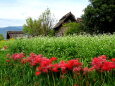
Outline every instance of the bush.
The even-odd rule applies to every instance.
[[[72,23],[68,23],[63,25],[66,29],[67,28],[64,34],[64,35],[68,35],[79,34],[81,32],[80,23],[74,23],[76,22]]]
[[[2,34],[0,34],[0,41],[3,40],[4,40],[4,38]]]

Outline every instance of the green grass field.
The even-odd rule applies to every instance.
[[[71,76],[71,74],[67,74],[65,79],[60,79],[56,78],[56,79],[53,78],[58,76],[56,76],[54,73],[54,76],[55,77],[50,77],[50,75],[47,75],[35,76],[35,69],[26,64],[27,65],[23,65],[17,62],[11,63],[6,63],[5,61],[6,57],[5,59],[6,54],[11,54],[23,52],[28,56],[31,52],[33,52],[37,54],[42,54],[47,57],[49,58],[52,57],[56,57],[60,60],[58,61],[64,60],[68,60],[78,58],[84,63],[84,66],[89,66],[89,63],[93,57],[96,57],[102,55],[107,55],[107,57],[111,58],[115,58],[115,35],[99,35],[95,36],[87,35],[78,35],[80,36],[76,36],[56,37],[39,37],[27,39],[28,38],[23,39],[19,39],[6,41],[6,42],[1,45],[1,49],[4,46],[8,46],[8,49],[4,51],[0,51],[0,86],[74,86],[74,84],[80,83],[79,86],[115,86],[115,76],[113,72],[109,73],[109,72],[102,74],[94,73],[89,76],[80,78],[78,79],[73,79]],[[91,81],[91,83],[88,82]],[[96,80],[91,80],[94,79]]]
[[[115,57],[115,35],[100,35],[96,36],[80,35],[79,36],[75,36],[59,37],[43,37],[27,39],[22,39],[16,40],[12,42],[12,40],[10,41],[8,41],[9,47],[9,53],[16,53],[23,52],[27,54],[33,52],[37,54],[42,54],[47,57],[51,57],[53,56],[57,57],[61,59],[66,59],[79,58],[83,58],[89,60],[93,57],[101,55],[106,55],[111,58],[114,57]]]

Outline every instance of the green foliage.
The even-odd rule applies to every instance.
[[[50,34],[51,36],[52,33],[51,32],[53,24],[54,19],[51,17],[51,13],[49,9],[46,10],[40,15],[38,19],[35,19],[29,18],[26,20],[26,24],[24,24],[23,29],[23,31],[29,35],[34,36],[43,35],[41,36],[46,36]]]
[[[115,32],[115,24],[114,26],[115,22],[115,0],[88,0],[90,1],[90,5],[87,6],[87,8],[85,8],[84,13],[83,17],[82,15],[84,29],[86,32],[93,33],[109,33],[107,32],[111,33]]]
[[[60,59],[66,59],[79,58],[83,58],[84,61],[88,61],[89,60],[93,57],[102,55],[106,55],[110,57],[110,58],[115,57],[115,35],[100,35],[96,36],[84,35],[78,35],[80,36],[75,36],[59,37],[41,37],[29,39],[18,39],[14,41],[13,46],[12,46],[10,41],[9,49],[9,53],[16,53],[23,52],[27,54],[33,52],[37,54],[43,54],[45,56],[50,57],[54,56],[59,58]],[[7,44],[8,46],[8,43]]]
[[[69,23],[62,25],[66,28],[67,28],[64,34],[65,35],[70,35],[77,34],[81,32],[80,23],[78,23],[72,22],[74,23]]]
[[[4,44],[5,46],[5,41],[3,40],[1,41],[0,42],[0,49],[3,48]]]
[[[54,73],[48,74],[43,74],[39,76],[35,76],[35,72],[33,67],[31,67],[28,65],[23,64],[15,62],[9,63],[4,62],[2,66],[1,66],[0,67],[0,86],[78,86],[76,85],[83,86],[114,86],[115,84],[115,79],[114,70],[113,72],[99,73],[94,72],[87,75],[81,75],[76,73],[74,76],[70,73],[64,75],[64,73],[62,76],[58,76],[58,74],[52,74]],[[1,64],[0,62],[0,66]]]
[[[84,35],[78,35],[80,36],[76,36],[58,37],[40,37],[29,39],[24,39],[10,40],[6,41],[6,45],[8,46],[8,51],[0,51],[0,86],[71,86],[75,85],[86,86],[115,86],[115,75],[114,73],[115,71],[111,72],[99,73],[94,71],[94,72],[84,76],[85,75],[80,75],[76,73],[74,77],[71,73],[70,73],[63,75],[59,77],[58,74],[51,74],[53,73],[47,74],[43,74],[39,76],[35,76],[35,68],[30,66],[29,64],[22,64],[17,61],[12,61],[11,63],[7,63],[5,62],[6,58],[6,54],[10,53],[11,54],[19,52],[24,52],[28,57],[28,53],[33,52],[37,54],[42,54],[47,57],[58,57],[58,60],[64,60],[76,58],[80,58],[80,59],[84,64],[85,68],[88,65],[92,58],[101,55],[106,55],[111,58],[115,57],[115,35],[100,35],[96,36]]]
[[[115,76],[114,72],[115,72],[114,70],[110,72],[109,71],[105,72],[101,72],[93,71],[86,74],[81,73],[81,75],[79,72],[74,74],[71,72],[69,72],[66,74],[49,72],[50,73],[43,73],[39,76],[35,76],[35,72],[36,68],[35,66],[30,66],[30,64],[23,64],[18,61],[18,60],[13,61],[15,60],[10,60],[10,62],[5,62],[6,58],[4,58],[6,53],[2,52],[0,52],[0,57],[1,55],[0,60],[1,58],[0,63],[0,86],[14,86],[12,85],[17,86],[71,86],[75,85],[84,86],[114,86],[115,84]],[[63,60],[65,60],[64,58]],[[85,62],[84,60],[83,62]]]
[[[4,38],[2,34],[0,34],[0,41],[3,40],[4,40]]]

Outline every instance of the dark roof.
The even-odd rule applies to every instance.
[[[74,22],[78,22],[77,21],[74,15],[70,12],[68,13],[60,19],[58,23],[54,26],[54,29],[56,29],[62,26],[62,24],[66,22],[66,21],[70,19],[71,20]]]
[[[22,31],[7,31],[7,39],[12,38],[19,37],[19,34],[24,34],[24,32]]]
[[[7,34],[23,34],[23,31],[7,31]]]

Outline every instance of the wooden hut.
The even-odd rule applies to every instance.
[[[74,15],[70,12],[68,13],[60,19],[58,23],[53,27],[55,28],[53,28],[55,32],[55,36],[63,36],[65,31],[67,28],[63,27],[63,24],[73,22],[77,22],[77,21]]]
[[[77,18],[77,22],[79,23],[83,21],[82,18]]]
[[[6,39],[15,38],[19,37],[23,37],[24,35],[23,31],[7,31],[7,35]]]

